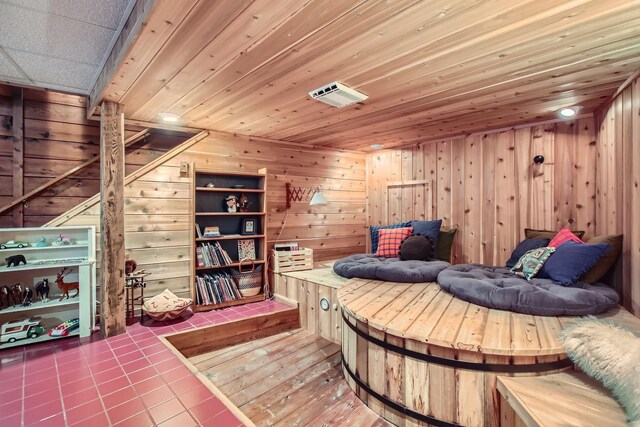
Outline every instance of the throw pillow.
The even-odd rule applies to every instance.
[[[451,254],[452,248],[453,243],[457,229],[452,229],[448,230],[439,230],[438,242],[436,252],[436,258],[441,261],[450,262],[451,258]]]
[[[536,238],[522,240],[512,253],[510,258],[506,263],[506,267],[510,268],[514,267],[520,258],[527,252],[533,249],[549,246],[550,239]]]
[[[540,230],[525,228],[524,231],[526,238],[541,238],[552,239],[559,233],[556,231]],[[580,238],[584,236],[585,231],[572,231],[573,234]]]
[[[420,221],[415,220],[411,222],[411,226],[414,230],[414,234],[418,234],[424,236],[429,237],[433,243],[434,247],[437,247],[438,241],[438,237],[442,222],[442,220]]]
[[[161,293],[145,301],[142,307],[145,313],[155,320],[158,321],[162,321],[175,319],[181,315],[192,303],[192,300],[188,298],[180,298],[167,289],[166,289]]]
[[[579,243],[584,243],[581,239],[570,231],[567,227],[565,227],[559,231],[550,241],[549,246],[556,248],[567,241],[573,241]]]
[[[543,266],[537,277],[549,279],[563,286],[568,286],[574,283],[600,259],[611,247],[607,244],[602,243],[596,244],[578,243],[573,241],[568,241],[557,247],[553,255]]]
[[[545,263],[554,252],[556,248],[550,247],[541,247],[539,248],[533,249],[525,253],[511,269],[512,272],[519,276],[523,277],[528,280],[536,276]]]
[[[629,425],[640,426],[640,365],[638,361],[640,357],[640,338],[628,330],[613,323],[600,321],[590,316],[572,323],[561,332],[560,338],[569,357],[578,367],[588,375],[602,382],[605,387],[610,389],[625,410]]]
[[[592,284],[601,280],[611,268],[615,266],[622,249],[623,241],[623,235],[604,235],[602,236],[595,236],[588,241],[589,244],[596,243],[605,243],[610,245],[612,249],[596,262],[596,264],[581,277],[580,281]]]
[[[412,222],[408,221],[409,222],[405,222],[384,226],[370,226],[371,250],[371,252],[375,254],[377,250],[378,244],[379,230],[384,229],[392,229],[406,227],[410,227]]]
[[[429,237],[420,235],[414,235],[406,238],[402,243],[400,249],[400,260],[420,260],[427,261],[431,259],[433,255],[433,245],[431,240]]]
[[[400,248],[402,241],[411,235],[414,230],[410,227],[403,227],[405,228],[383,229],[379,229],[379,241],[376,253],[374,254],[377,256],[391,258],[398,257]]]

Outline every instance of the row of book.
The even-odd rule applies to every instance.
[[[226,272],[212,274],[205,274],[196,276],[196,303],[199,305],[218,304],[226,301],[237,300],[242,298],[238,288],[234,280],[230,274]]]
[[[197,246],[196,250],[197,260],[197,267],[208,267],[221,266],[233,264],[233,261],[228,254],[222,247],[218,241],[214,243],[206,243]]]

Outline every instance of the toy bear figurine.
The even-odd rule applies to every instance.
[[[19,266],[21,263],[26,264],[27,262],[24,256],[24,255],[19,254],[17,255],[10,256],[6,258],[5,257],[6,264],[7,262],[7,267],[15,266]]]

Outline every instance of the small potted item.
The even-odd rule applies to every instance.
[[[79,328],[79,318],[75,318],[70,320],[66,321],[50,330],[48,334],[51,337],[65,337],[70,335],[71,333]]]
[[[10,240],[5,243],[0,244],[0,249],[8,249],[21,248],[28,247],[29,243],[27,242]]]
[[[36,241],[35,247],[48,247],[49,245],[47,241],[46,237],[41,237],[38,241],[37,243]]]
[[[233,213],[237,212],[238,204],[238,198],[234,195],[230,195],[225,198],[225,199],[227,210],[228,212]]]
[[[17,254],[19,255],[15,255],[7,257],[5,259],[7,267],[18,266],[22,263],[22,264],[26,264],[27,262],[25,256],[21,254]]]
[[[0,342],[5,343],[12,343],[17,341],[17,340],[29,338],[33,339],[37,338],[45,332],[45,328],[41,323],[41,318],[37,316],[27,319],[25,319],[10,321],[3,324],[1,329]]]

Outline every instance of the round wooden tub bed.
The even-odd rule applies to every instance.
[[[338,300],[342,310],[342,333],[343,371],[351,388],[372,409],[396,425],[499,426],[499,398],[496,388],[496,376],[537,376],[563,371],[573,367],[557,338],[559,331],[577,317],[542,317],[486,308],[460,300],[445,292],[435,283],[397,283],[359,279],[352,279],[337,292]],[[617,308],[597,316],[607,318],[625,317],[625,310]]]

